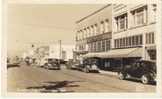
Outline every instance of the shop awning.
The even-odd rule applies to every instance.
[[[142,57],[142,48],[129,48],[125,49],[117,49],[111,50],[107,52],[93,53],[89,53],[83,56],[85,58],[95,57],[102,58],[119,58],[134,57]]]
[[[83,54],[83,58],[88,58],[97,57],[99,56],[97,55],[101,53],[88,53],[84,55]]]

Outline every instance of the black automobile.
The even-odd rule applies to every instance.
[[[48,58],[46,63],[44,64],[44,68],[51,70],[60,70],[61,69],[60,66],[59,61],[57,59],[49,58]]]
[[[92,58],[86,58],[88,59],[84,59],[82,63],[77,65],[78,69],[82,71],[87,73],[90,72],[94,71],[95,72],[99,73],[99,69],[97,65],[97,61],[99,60]]]
[[[118,73],[119,79],[123,79],[132,78],[137,80],[141,80],[143,84],[146,84],[151,82],[155,82],[156,80],[156,63],[151,61],[141,60],[139,61],[138,61],[132,64],[128,65],[122,66],[119,72]]]

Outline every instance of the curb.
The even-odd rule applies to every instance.
[[[118,75],[117,72],[114,72],[101,70],[99,72],[102,74],[104,74],[116,76]]]

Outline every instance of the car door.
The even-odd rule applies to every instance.
[[[138,63],[136,62],[134,63],[133,63],[131,67],[130,67],[128,71],[129,75],[134,76],[132,77],[136,77],[138,73]]]

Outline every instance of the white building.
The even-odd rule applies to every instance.
[[[61,48],[59,42],[58,44],[53,44],[49,45],[49,57],[51,58],[62,59],[67,61],[69,59],[73,59],[73,53],[74,45],[61,45]]]

